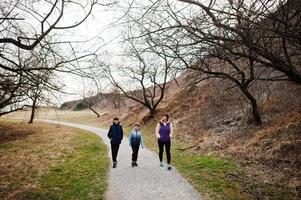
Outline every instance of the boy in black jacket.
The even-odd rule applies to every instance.
[[[111,142],[111,150],[112,154],[113,168],[116,168],[117,164],[117,156],[120,144],[123,138],[123,131],[122,126],[121,126],[118,118],[114,118],[113,120],[113,124],[111,126],[107,135],[110,138]]]

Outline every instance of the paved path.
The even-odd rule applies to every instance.
[[[128,144],[128,139],[124,138],[119,150],[118,159],[118,165],[116,169],[111,169],[109,175],[109,187],[106,196],[106,200],[200,200],[201,198],[197,191],[177,172],[175,168],[171,171],[167,171],[166,165],[160,168],[157,154],[145,148],[140,150],[138,160],[139,167],[131,168],[131,149]],[[90,131],[100,136],[107,145],[110,145],[107,136],[107,130],[86,125],[48,120],[42,120],[51,123],[59,124],[79,128]]]

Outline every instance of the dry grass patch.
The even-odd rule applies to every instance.
[[[43,176],[50,170],[59,164],[69,160],[76,151],[77,153],[80,143],[75,142],[80,135],[84,139],[88,133],[88,132],[77,129],[43,123],[37,123],[30,125],[21,122],[5,120],[0,120],[0,135],[4,135],[5,140],[0,142],[0,199],[23,199],[23,195],[29,191],[33,191],[41,187],[41,181]],[[105,144],[100,144],[100,140],[95,134],[95,137],[90,138],[88,142],[95,141],[100,146]],[[102,149],[104,152],[104,158],[107,159],[106,154],[106,148]],[[107,172],[105,169],[103,172],[105,177]]]
[[[12,141],[1,142],[0,151],[1,168],[0,177],[0,196],[9,199],[15,199],[25,191],[29,190],[36,187],[42,174],[50,167],[54,165],[66,155],[70,154],[72,152],[73,148],[70,141],[76,134],[74,129],[40,123],[39,124],[27,125],[27,123],[0,121],[1,131],[1,135],[12,135],[23,136],[18,138],[12,137],[16,140]]]
[[[88,110],[78,111],[62,110],[50,108],[41,108],[37,110],[36,118],[39,119],[44,119],[62,121],[66,121],[76,123],[84,123],[88,125],[96,125],[101,123],[101,119],[96,117],[97,116],[91,112],[93,111]],[[29,119],[31,113],[29,111],[23,110],[25,111],[20,111],[16,112],[6,115],[7,118],[17,119],[25,121]]]

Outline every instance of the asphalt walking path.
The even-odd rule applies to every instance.
[[[199,194],[177,171],[174,167],[169,172],[165,163],[164,167],[159,167],[159,160],[156,153],[146,148],[142,149],[140,147],[137,164],[140,166],[136,167],[131,167],[131,158],[132,150],[129,145],[128,138],[124,137],[118,153],[118,163],[117,168],[109,170],[109,183],[108,190],[106,194],[106,199],[109,200],[198,200],[202,199]],[[42,120],[46,122],[68,126],[83,129],[94,133],[101,137],[105,144],[110,148],[110,142],[107,136],[107,130],[95,127],[79,124],[66,122],[47,120]]]

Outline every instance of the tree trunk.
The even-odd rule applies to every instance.
[[[256,124],[260,125],[262,122],[261,116],[260,114],[258,105],[256,100],[255,99],[251,101],[252,100],[250,100],[252,108],[252,113],[255,120]]]
[[[245,95],[248,99],[252,109],[252,114],[256,124],[258,125],[262,124],[262,121],[261,116],[257,102],[257,100],[250,94],[248,90],[243,88],[242,90]]]
[[[118,109],[120,109],[120,104],[121,100],[119,96],[118,98],[117,102],[118,100],[117,106],[118,104]]]
[[[149,110],[149,115],[148,115],[144,117],[143,118],[143,122],[146,124],[150,119],[154,118],[156,113],[156,109],[155,109],[151,107],[147,107]]]
[[[90,110],[97,115],[97,118],[101,117],[100,116],[98,112],[94,109],[93,108],[92,106],[89,106]]]
[[[36,105],[37,98],[36,100],[36,97],[33,101],[33,103],[31,109],[31,114],[30,119],[28,123],[33,123],[35,115]]]
[[[113,101],[114,109],[118,109],[117,108],[116,98],[114,97]]]
[[[289,78],[289,80],[290,80],[295,83],[301,85],[301,75],[297,72],[290,70],[292,71],[290,71],[286,73]]]
[[[150,112],[150,116],[152,119],[155,115],[157,111],[155,108],[149,108]]]
[[[174,80],[177,86],[179,86],[179,83],[177,79],[175,77]]]

